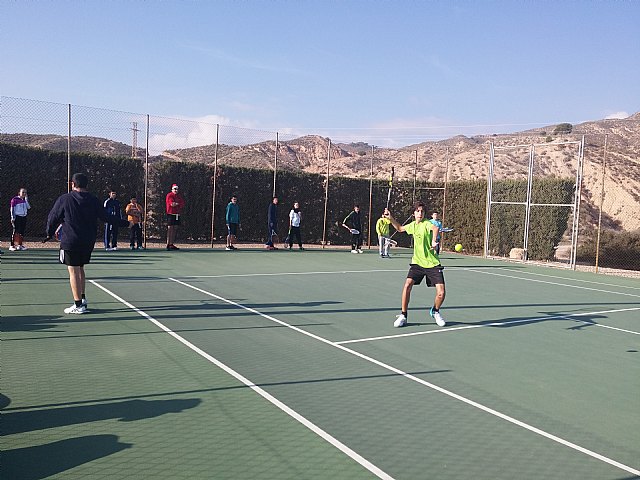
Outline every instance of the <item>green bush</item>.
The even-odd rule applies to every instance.
[[[179,234],[179,241],[209,242],[211,237],[211,220],[214,215],[214,238],[219,241],[226,236],[225,209],[230,197],[236,195],[239,201],[241,220],[240,241],[261,242],[266,241],[266,219],[273,192],[273,171],[233,167],[224,165],[217,169],[216,198],[212,200],[214,168],[203,163],[163,161],[150,164],[146,230],[148,238],[164,239],[166,234],[165,198],[173,183],[177,183],[186,202]],[[450,182],[446,186],[446,206],[444,183],[417,182],[415,193],[412,181],[394,182],[390,210],[399,221],[411,221],[414,200],[421,201],[427,205],[427,219],[434,210],[440,213],[446,226],[455,230],[442,236],[443,249],[451,250],[456,243],[463,243],[466,252],[477,255],[483,253],[487,186],[484,180]],[[4,192],[17,192],[22,185],[29,189],[32,208],[29,217],[27,237],[43,236],[46,216],[56,198],[67,190],[67,154],[0,143],[0,155]],[[363,238],[376,244],[375,223],[387,204],[388,181],[341,177],[331,177],[329,181],[325,239],[331,244],[349,244],[350,234],[340,225],[355,203],[360,204],[363,221]],[[294,201],[299,201],[303,213],[302,232],[305,243],[320,243],[323,237],[326,179],[324,175],[282,171],[277,174],[277,194],[280,200],[278,229],[282,240],[287,235],[288,215]],[[115,188],[124,207],[131,195],[137,195],[140,202],[144,201],[144,166],[143,161],[120,157],[72,154],[72,172],[85,171],[90,177],[90,191],[104,199],[109,189]],[[532,207],[529,237],[529,259],[552,259],[557,245],[566,229],[569,215],[567,207]],[[490,251],[495,255],[508,255],[511,248],[522,245],[525,209],[520,205],[494,205],[491,221]],[[574,182],[568,179],[535,179],[532,189],[532,202],[537,203],[571,203]],[[501,180],[493,183],[494,201],[525,201],[527,184],[524,180]],[[411,245],[411,238],[404,233],[393,236],[403,246]],[[10,227],[5,226],[2,234],[10,235]],[[371,219],[368,213],[371,197]]]
[[[598,258],[598,266],[603,267],[632,270],[640,270],[640,230],[629,232],[617,232],[609,230],[602,230],[600,240],[600,250]],[[577,252],[577,262],[586,263],[591,265],[595,264],[597,240],[597,232],[593,230],[584,238],[583,238]]]

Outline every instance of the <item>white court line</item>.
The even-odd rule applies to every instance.
[[[446,328],[435,330],[416,332],[401,334],[381,336],[334,342],[337,344],[346,344],[382,340],[422,335],[442,333],[461,330],[490,327],[497,327],[521,323],[548,320],[563,319],[576,320],[576,317],[602,314],[640,310],[640,307],[631,308],[586,312],[579,313],[530,318],[501,322],[494,322],[490,323]],[[601,324],[591,321],[578,319],[580,322],[598,327],[605,328],[633,334],[640,335],[640,332],[613,327]]]
[[[91,279],[90,282],[117,300],[154,324],[177,340],[245,385],[319,436],[352,459],[361,465],[379,478],[393,480],[393,477],[388,474],[338,440],[322,429],[252,382],[242,375],[188,341],[145,312],[120,297],[106,288]]]
[[[361,273],[399,272],[405,271],[404,269],[400,270],[376,269],[372,270],[356,270],[334,271],[323,271],[301,272],[292,272],[270,273],[233,274],[211,275],[204,275],[184,276],[178,278],[217,278],[240,277],[276,276],[295,275],[305,275],[328,274],[338,274]]]
[[[588,283],[598,285],[608,286],[625,289],[640,290],[640,287],[621,285],[607,283],[587,280],[570,278],[554,275],[545,274],[514,269],[505,267],[497,267],[501,270],[504,270],[512,272],[545,277],[553,278],[584,283]],[[478,267],[476,268],[485,268],[485,267]],[[459,268],[466,268],[464,267],[456,267]],[[486,267],[487,269],[492,267]]]
[[[527,278],[511,275],[502,274],[494,272],[487,272],[473,268],[465,267],[459,267],[460,269],[473,272],[478,273],[509,278],[532,282],[541,283],[572,288],[593,291],[618,295],[629,296],[637,298],[640,298],[640,294],[636,294],[614,291],[605,290],[582,286],[568,284]]]
[[[593,451],[552,434],[479,403],[448,390],[361,353],[294,326],[257,310],[243,305],[210,292],[173,278],[168,279],[201,293],[260,316],[281,325],[314,339],[360,358],[429,388],[444,394],[499,418],[582,453],[635,475],[640,475],[640,471]]]

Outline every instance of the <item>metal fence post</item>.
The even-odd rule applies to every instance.
[[[215,202],[217,187],[217,180],[218,158],[219,132],[219,124],[216,124],[216,141],[214,151],[214,168],[212,184],[212,203],[211,226],[211,247],[213,248],[214,244],[215,234]]]
[[[597,235],[596,245],[595,260],[595,273],[598,273],[599,265],[599,256],[601,235],[601,231],[602,211],[604,202],[605,190],[606,161],[607,149],[607,141],[609,135],[605,134],[604,144],[604,148],[602,164],[602,173],[601,192],[600,199],[598,220]]]
[[[150,121],[150,116],[151,115],[147,114],[146,119],[146,138],[145,161],[144,191],[144,214],[143,227],[143,240],[144,248],[147,248],[147,228],[148,200],[149,176],[149,143]]]
[[[328,193],[330,174],[331,145],[331,140],[329,139],[328,147],[327,152],[327,169],[325,189],[324,215],[323,222],[322,249],[324,249],[326,245],[326,238],[327,216]]]
[[[71,119],[71,104],[68,104],[68,125],[67,148],[67,193],[71,191],[71,136],[72,132]]]

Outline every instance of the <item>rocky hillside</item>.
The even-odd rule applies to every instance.
[[[557,125],[510,134],[470,136],[458,136],[444,140],[424,142],[398,149],[375,148],[373,154],[374,177],[387,178],[393,165],[398,180],[412,181],[415,173],[420,180],[436,181],[487,178],[491,143],[495,148],[494,174],[496,178],[527,178],[531,144],[535,145],[534,176],[575,177],[579,148],[577,144],[585,135],[583,190],[591,205],[600,204],[604,179],[604,208],[611,227],[632,230],[640,228],[640,112],[625,119],[591,121],[571,126],[561,131]],[[279,142],[277,154],[278,168],[326,174],[329,139],[318,136],[304,136],[292,140]],[[372,150],[370,145],[361,142],[348,144],[331,143],[331,174],[355,177],[369,177],[372,163]],[[218,145],[218,164],[258,168],[273,168],[276,151],[276,141],[237,146]],[[85,151],[107,155],[131,155],[131,146],[97,137],[72,137],[72,151]],[[14,134],[0,136],[0,141],[54,150],[66,151],[66,136]],[[213,163],[215,156],[215,144],[167,151],[152,160],[171,160]],[[602,175],[605,152],[605,135],[607,140],[605,176]],[[144,156],[144,149],[138,149],[140,158]]]

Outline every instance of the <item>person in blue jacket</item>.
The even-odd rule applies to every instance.
[[[238,249],[233,244],[237,239],[237,233],[240,222],[240,216],[237,196],[233,195],[230,200],[226,208],[225,220],[228,232],[227,238],[227,242],[225,250],[229,251]]]

